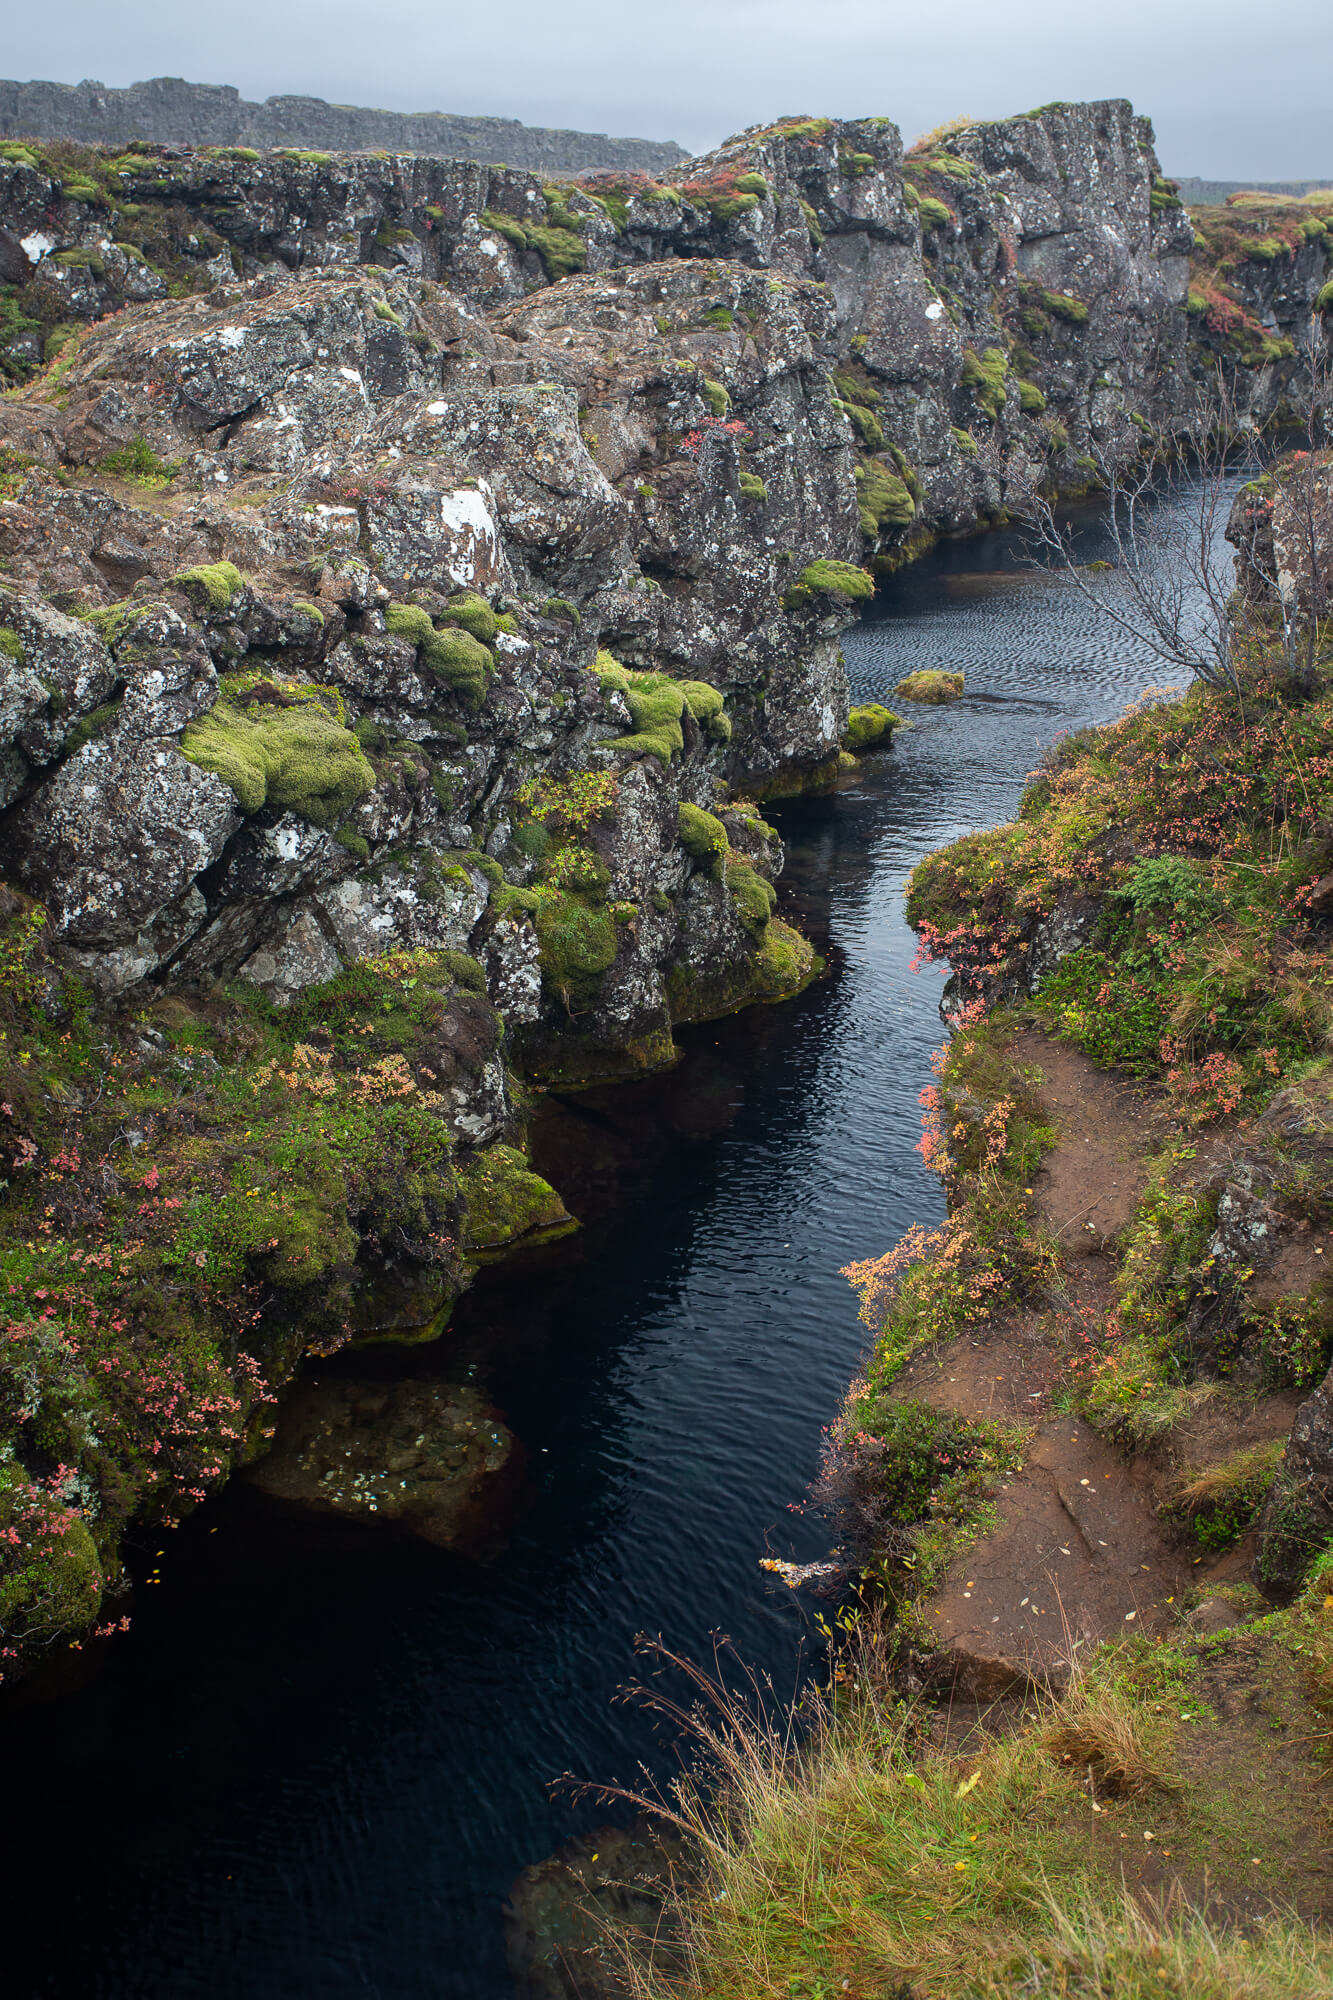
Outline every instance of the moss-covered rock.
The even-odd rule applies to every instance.
[[[854,755],[877,746],[886,745],[895,727],[899,726],[901,719],[883,704],[870,703],[855,707],[850,711],[847,728],[842,737],[843,747]]]
[[[419,605],[391,603],[384,614],[388,631],[416,645],[423,666],[474,708],[481,707],[494,669],[494,656],[477,632],[488,629],[493,639],[496,627],[495,615],[483,599],[467,594],[451,604],[444,616],[452,620],[451,630],[438,632],[428,612]]]
[[[730,719],[724,712],[724,695],[710,683],[699,680],[687,680],[679,683],[687,708],[694,719],[714,741],[724,744],[729,741],[732,733]]]
[[[522,1238],[564,1231],[574,1225],[557,1191],[531,1169],[524,1154],[512,1147],[498,1143],[486,1149],[460,1171],[460,1187],[464,1206],[463,1245],[468,1254],[494,1252]]]
[[[441,615],[441,622],[460,627],[478,641],[487,646],[494,640],[498,627],[497,615],[487,601],[476,593],[464,592],[451,599]]]
[[[682,802],[678,809],[679,836],[681,844],[693,859],[717,872],[727,851],[727,833],[722,821],[712,814],[688,802]]]
[[[960,672],[950,672],[934,669],[923,669],[910,674],[897,684],[894,690],[895,695],[904,700],[931,705],[941,705],[960,700],[964,691],[964,675]]]
[[[235,565],[226,560],[214,564],[193,566],[177,572],[170,581],[184,591],[198,610],[218,614],[225,612],[245,586],[245,577]]]
[[[734,857],[725,862],[724,877],[727,889],[743,922],[753,931],[761,931],[769,922],[776,904],[776,892],[772,884],[749,863]]]
[[[618,930],[613,916],[604,904],[597,905],[573,893],[561,890],[538,892],[530,908],[539,943],[542,977],[547,991],[569,1003],[590,998],[605,973],[613,966],[618,950]]]
[[[816,595],[826,595],[852,602],[869,600],[874,594],[874,581],[867,571],[855,565],[831,559],[819,559],[806,566],[795,583],[783,594],[782,603],[786,609],[801,609]]]
[[[965,350],[960,379],[962,387],[970,390],[980,408],[992,419],[997,419],[1004,411],[1007,393],[1008,359],[1002,348],[989,347],[979,356],[972,347]]]
[[[243,813],[254,813],[266,807],[290,811],[318,826],[332,826],[375,785],[375,774],[354,734],[323,705],[333,691],[261,681],[222,696],[209,713],[187,727],[180,743],[183,756],[218,775],[233,789]]]
[[[872,460],[858,465],[856,473],[857,495],[862,531],[872,539],[883,529],[909,526],[917,516],[916,502],[904,479],[880,460]]]
[[[725,742],[730,736],[730,722],[723,712],[724,698],[719,690],[702,681],[679,682],[663,674],[629,672],[605,650],[598,652],[594,669],[604,685],[625,695],[635,725],[632,733],[615,738],[611,747],[657,756],[664,766],[685,747],[682,718],[687,708],[716,741]]]

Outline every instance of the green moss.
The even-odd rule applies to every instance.
[[[962,451],[968,455],[975,455],[978,449],[978,444],[970,431],[956,427],[951,427],[951,433],[955,442]]]
[[[537,226],[529,229],[527,233],[529,245],[541,256],[549,277],[555,281],[584,269],[587,261],[587,247],[582,236],[564,228]]]
[[[493,1251],[520,1239],[570,1225],[570,1219],[555,1188],[532,1170],[525,1156],[513,1147],[499,1144],[489,1147],[460,1171],[459,1184],[464,1206],[462,1245],[468,1252]]]
[[[694,197],[716,222],[726,225],[759,206],[758,194],[742,193],[706,194]]]
[[[731,330],[734,325],[734,314],[731,308],[724,306],[718,306],[706,312],[703,316],[702,324],[719,328],[723,330]]]
[[[529,246],[528,230],[518,219],[502,212],[488,209],[481,212],[480,220],[488,229],[500,235],[518,250],[526,250]]]
[[[541,608],[541,617],[549,619],[557,618],[567,620],[578,630],[582,623],[581,613],[576,606],[563,598],[552,597],[545,600]]]
[[[1021,410],[1028,414],[1038,414],[1046,409],[1046,398],[1040,388],[1027,380],[1017,380]]]
[[[312,619],[322,628],[325,622],[325,612],[320,606],[305,600],[295,600],[290,607],[293,612],[299,613]]]
[[[859,464],[856,470],[857,495],[863,532],[873,539],[883,527],[907,527],[916,517],[916,504],[904,480],[879,460]]]
[[[24,658],[24,649],[18,636],[10,627],[0,626],[0,654],[21,665]]]
[[[882,402],[882,394],[858,366],[836,369],[831,377],[834,388],[840,399],[845,403],[872,408],[879,406]]]
[[[766,500],[766,486],[764,480],[758,476],[745,470],[741,470],[738,476],[738,485],[742,497],[762,502]]]
[[[739,193],[763,197],[770,193],[769,183],[761,174],[752,171],[740,176],[734,184]]]
[[[978,404],[993,420],[1001,415],[1005,407],[1008,364],[1004,350],[990,346],[980,357],[971,347],[965,350],[960,380],[962,386],[971,390]]]
[[[169,581],[184,590],[198,608],[220,613],[227,609],[246,584],[244,576],[231,562],[221,561],[214,564],[195,566],[175,573]]]
[[[214,772],[233,788],[243,813],[253,813],[265,808],[292,812],[316,825],[331,826],[375,785],[375,774],[354,734],[321,705],[331,691],[309,688],[275,689],[272,683],[262,682],[233,696],[224,695],[206,716],[186,727],[180,749],[189,760]],[[263,695],[278,694],[276,703]]]
[[[883,704],[870,703],[855,707],[850,711],[847,728],[841,739],[844,748],[855,754],[884,743],[902,720]]]
[[[542,890],[538,892],[531,910],[539,944],[543,980],[548,989],[569,1002],[589,999],[614,962],[619,944],[615,919],[604,904],[596,905],[571,892]]]
[[[947,204],[935,197],[928,195],[921,195],[918,206],[923,232],[933,228],[950,226],[956,219]]]
[[[605,686],[618,689],[628,700],[634,724],[634,732],[614,739],[612,746],[657,756],[664,765],[685,746],[682,719],[686,707],[716,741],[729,740],[730,722],[722,712],[723,697],[718,690],[703,682],[677,682],[665,675],[629,673],[608,653],[600,651],[594,668]]]
[[[874,579],[858,566],[831,559],[819,559],[806,566],[796,583],[783,594],[782,603],[786,609],[800,609],[816,594],[828,595],[851,601],[865,601],[874,595]]]
[[[1333,311],[1333,280],[1329,280],[1320,290],[1315,299],[1315,310],[1322,314]]]
[[[404,323],[399,315],[385,299],[379,298],[373,301],[372,309],[376,317],[381,320],[401,328]]]
[[[858,433],[865,447],[871,451],[881,450],[886,442],[881,420],[872,409],[862,404],[841,404],[842,410]]]
[[[88,269],[96,277],[100,279],[105,275],[105,263],[99,251],[85,246],[56,253],[53,261],[61,265]]]
[[[731,406],[730,395],[722,384],[705,378],[702,384],[702,393],[713,415],[718,418],[725,417]]]
[[[731,722],[724,712],[724,696],[715,686],[700,680],[688,680],[678,683],[690,713],[713,741],[727,743],[731,736]]]
[[[908,675],[896,686],[894,693],[904,699],[931,705],[946,704],[962,698],[965,678],[961,672],[948,672],[932,669],[923,669]]]
[[[714,815],[688,802],[682,802],[678,809],[678,824],[680,843],[692,858],[719,874],[728,846],[726,830],[722,822]]]
[[[776,892],[772,884],[749,863],[739,859],[731,859],[725,863],[724,878],[727,889],[743,922],[752,930],[759,931],[768,923],[776,904]]]
[[[801,990],[818,972],[821,962],[809,941],[796,930],[774,916],[764,929],[761,942],[752,967],[752,986],[756,998],[771,1000],[788,998]]]
[[[1043,290],[1041,294],[1042,301],[1047,311],[1073,324],[1081,325],[1089,319],[1089,306],[1083,301],[1070,295],[1053,291]]]
[[[428,613],[421,606],[391,603],[384,612],[388,631],[413,643],[427,669],[475,708],[483,702],[495,664],[491,653],[470,631],[461,627],[443,633],[437,632]],[[485,619],[464,603],[461,615],[479,625],[488,620],[494,630],[494,615],[482,599],[469,599],[470,606],[480,606]]]
[[[86,743],[103,735],[112,727],[120,715],[124,697],[119,697],[82,716],[65,737],[64,749],[67,756],[71,756]]]
[[[475,593],[465,592],[451,599],[441,617],[443,623],[459,626],[474,638],[488,645],[494,639],[498,626],[497,616],[485,599]]]

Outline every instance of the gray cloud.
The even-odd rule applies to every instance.
[[[1333,142],[1326,111],[1333,19],[1327,0],[1289,0],[1271,34],[1248,0],[1124,0],[1115,5],[1039,0],[1006,11],[989,0],[953,0],[950,6],[844,0],[834,9],[806,0],[687,0],[673,6],[582,0],[501,0],[493,6],[431,6],[424,0],[288,0],[230,0],[226,9],[182,9],[176,0],[139,0],[109,10],[101,0],[67,0],[58,11],[26,8],[11,23],[0,62],[12,76],[123,84],[159,73],[236,86],[250,98],[297,91],[351,103],[514,116],[530,122],[666,138],[700,150],[744,126],[792,112],[890,116],[909,137],[955,113],[994,118],[1055,99],[1125,96],[1153,117],[1167,170],[1234,178],[1273,179],[1333,174]]]

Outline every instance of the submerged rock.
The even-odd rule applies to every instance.
[[[642,1818],[627,1828],[606,1826],[567,1841],[554,1855],[525,1869],[513,1885],[505,1912],[506,1952],[518,2000],[626,2000],[633,1989],[623,1967],[617,1941],[633,1938],[640,1948],[652,1941],[654,1963],[666,1970],[673,1961],[673,1930],[664,1910],[672,1869],[680,1863],[683,1842]]]
[[[297,1385],[286,1402],[273,1449],[245,1474],[248,1481],[270,1496],[316,1512],[401,1526],[440,1547],[474,1547],[491,1539],[495,1530],[494,1509],[502,1496],[514,1446],[512,1435],[475,1389],[434,1381],[385,1382],[311,1378]]]
[[[893,690],[894,694],[903,700],[930,705],[945,705],[961,699],[964,691],[964,675],[960,672],[949,672],[933,669],[922,669],[907,675]]]

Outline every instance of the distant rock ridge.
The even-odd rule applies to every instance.
[[[24,82],[0,79],[0,138],[30,137],[114,144],[137,140],[196,147],[209,145],[294,146],[350,151],[381,149],[564,172],[614,168],[661,173],[688,157],[677,144],[528,126],[516,120],[435,112],[406,113],[330,103],[316,97],[279,95],[258,103],[243,99],[235,88],[161,76],[116,89],[90,79],[74,85],[38,80]]]
[[[1180,199],[1187,205],[1221,205],[1233,193],[1248,192],[1299,197],[1333,187],[1333,172],[1321,178],[1272,182],[1237,180],[1221,180],[1196,176],[1177,176],[1177,187]]]

